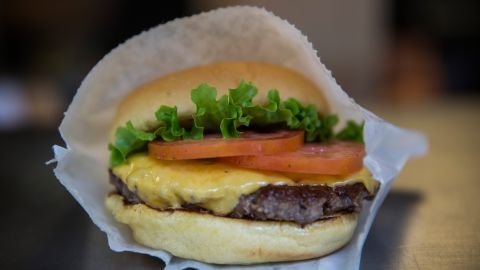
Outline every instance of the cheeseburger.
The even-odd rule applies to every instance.
[[[164,76],[133,90],[120,104],[111,131],[110,146],[110,181],[116,190],[106,196],[106,205],[117,221],[129,225],[136,241],[148,247],[167,251],[179,257],[220,264],[247,264],[308,259],[326,255],[344,246],[353,235],[363,201],[374,198],[379,185],[364,166],[363,124],[346,119],[344,127],[336,127],[339,118],[330,112],[328,103],[317,86],[295,71],[276,65],[248,62],[224,62],[195,67]]]

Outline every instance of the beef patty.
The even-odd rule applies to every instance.
[[[298,223],[302,225],[308,224],[323,219],[329,218],[344,213],[358,212],[361,208],[363,199],[372,200],[376,193],[369,193],[362,183],[351,184],[332,187],[324,185],[300,185],[296,186],[282,185],[267,185],[248,195],[242,195],[233,211],[226,215],[227,217],[256,220],[262,220],[289,221]],[[122,195],[127,203],[133,204],[144,203],[134,191],[129,190],[125,183],[122,181],[110,171],[110,181],[115,187],[118,193]],[[181,206],[183,210],[202,212],[213,214],[212,212],[197,205],[191,204]]]

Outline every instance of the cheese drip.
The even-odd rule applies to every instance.
[[[346,176],[333,176],[298,174],[286,174],[256,170],[244,169],[216,162],[212,160],[195,160],[173,161],[158,160],[150,157],[144,152],[130,156],[127,163],[113,168],[113,173],[118,177],[148,205],[157,208],[178,208],[186,204],[196,204],[219,215],[224,215],[230,213],[236,205],[240,196],[252,193],[264,186],[271,184],[275,185],[284,184],[288,185],[311,184],[320,184],[334,186],[362,182],[371,193],[375,190],[377,183],[365,168],[354,174]]]

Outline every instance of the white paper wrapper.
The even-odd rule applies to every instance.
[[[426,142],[422,135],[398,128],[380,119],[358,105],[342,90],[322,63],[306,37],[292,25],[263,9],[251,7],[231,7],[200,14],[192,17],[177,20],[155,27],[132,38],[109,53],[92,69],[81,85],[66,113],[59,130],[67,147],[53,146],[57,166],[54,171],[59,180],[82,206],[96,225],[107,234],[110,247],[115,251],[129,251],[147,254],[158,257],[166,263],[166,269],[179,269],[190,267],[201,269],[230,268],[243,268],[239,266],[218,266],[172,257],[169,253],[150,249],[134,242],[128,227],[116,222],[104,206],[104,197],[112,189],[107,180],[108,153],[107,149],[109,130],[117,104],[130,91],[141,84],[165,74],[189,67],[212,62],[231,60],[260,61],[282,65],[298,71],[325,90],[325,95],[332,109],[342,119],[365,120],[365,139],[367,155],[365,164],[382,184],[379,193],[373,202],[365,204],[356,233],[349,245],[337,252],[324,258],[292,263],[257,265],[255,269],[358,269],[363,244],[376,213],[392,183],[406,161],[412,156],[426,152]]]

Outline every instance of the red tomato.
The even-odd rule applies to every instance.
[[[236,166],[257,169],[286,172],[333,175],[346,175],[357,171],[363,167],[363,158],[365,153],[363,144],[355,142],[342,142],[338,141],[330,143],[313,143],[305,144],[302,148],[297,151],[271,155],[255,156],[244,156],[221,158],[220,161]]]
[[[299,150],[304,145],[304,135],[303,131],[280,131],[272,133],[262,133],[246,132],[242,133],[240,138],[225,139],[217,135],[207,135],[203,140],[184,140],[171,142],[159,141],[153,141],[148,144],[148,149],[149,155],[158,159],[167,160],[181,160],[207,158],[236,156],[253,155],[268,155]]]

